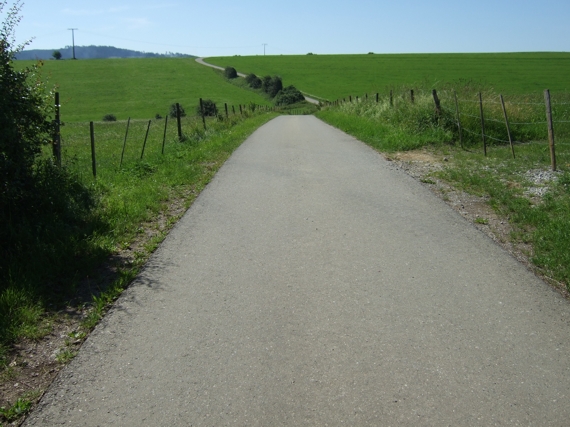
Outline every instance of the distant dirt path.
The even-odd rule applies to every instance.
[[[534,425],[567,426],[570,415],[570,308],[567,302],[425,188],[368,147],[311,116],[281,116],[259,129],[234,153],[152,257],[147,266],[83,346],[78,356],[64,369],[26,424],[30,426],[143,426],[301,425],[446,426]]]
[[[203,65],[221,70],[224,70],[224,68],[208,63],[204,61],[204,58],[196,58],[196,62],[197,62]],[[303,95],[305,98],[305,100],[311,103],[315,104],[319,104],[319,100]],[[246,77],[246,75],[242,73],[238,72],[238,76],[242,77]]]

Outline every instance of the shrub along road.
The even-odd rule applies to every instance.
[[[223,71],[225,69],[222,67],[218,66],[208,63],[204,61],[204,58],[196,58],[196,62],[197,62],[202,65],[221,70]],[[303,95],[304,96],[306,101],[313,104],[319,104],[319,100]],[[246,74],[238,72],[237,71],[237,76],[246,78]]]
[[[281,116],[259,129],[235,152],[153,256],[147,266],[88,339],[76,358],[65,368],[27,421],[27,425],[270,425],[567,425],[569,417],[570,375],[570,307],[565,300],[425,188],[368,147],[311,116]]]

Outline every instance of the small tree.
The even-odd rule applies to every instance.
[[[203,113],[203,115],[207,117],[212,117],[217,115],[217,109],[216,105],[213,101],[209,99],[206,99],[202,101]],[[197,114],[202,117],[202,110],[200,104],[198,104],[196,110]]]
[[[268,97],[274,98],[277,94],[283,87],[282,81],[281,77],[277,76],[265,76],[262,80],[262,90],[270,96]]]
[[[275,100],[275,105],[289,105],[306,100],[302,94],[298,89],[291,85],[283,89],[276,95]]]
[[[60,60],[62,57],[62,55],[60,51],[59,50],[55,50],[52,54],[52,57],[56,59],[56,60]]]
[[[233,79],[238,77],[238,75],[236,69],[232,67],[226,67],[224,71],[224,76],[228,79]]]
[[[74,233],[82,235],[81,226],[85,224],[92,201],[88,187],[83,186],[65,167],[59,167],[50,159],[42,158],[42,148],[51,142],[54,129],[52,124],[54,91],[48,90],[41,80],[41,63],[24,68],[14,68],[13,63],[16,54],[28,44],[15,45],[14,28],[20,20],[21,1],[16,1],[5,14],[1,14],[7,5],[7,0],[0,0],[0,15],[5,16],[0,28],[0,240],[0,292],[8,277],[15,281],[22,276],[37,277],[47,274],[57,277],[62,266],[53,265],[53,271],[45,273],[46,265],[52,266],[53,254],[69,248],[73,239],[80,239]],[[0,327],[0,346],[3,339]],[[41,281],[43,285],[49,281]],[[0,319],[2,325],[2,313]]]
[[[245,79],[249,86],[254,89],[258,89],[262,87],[262,80],[254,74],[252,73],[247,75]]]
[[[177,114],[176,103],[172,104],[171,105],[169,111],[169,117],[172,118],[176,118],[177,116]],[[179,104],[180,113],[180,117],[185,117],[186,115],[184,108],[180,105]]]

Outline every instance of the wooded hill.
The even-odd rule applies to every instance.
[[[194,57],[196,56],[170,52],[162,54],[138,51],[107,46],[92,46],[75,46],[75,55],[76,59],[94,59],[117,58],[139,58],[162,57]],[[71,45],[64,48],[58,49],[38,49],[24,50],[16,55],[16,59],[20,60],[53,59],[53,52],[58,50],[61,54],[63,59],[73,59],[73,49]]]

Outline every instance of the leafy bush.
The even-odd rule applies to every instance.
[[[208,99],[202,101],[203,111],[203,115],[206,117],[212,117],[217,116],[217,109],[216,105],[212,100]],[[202,110],[200,104],[197,105],[196,111],[199,116],[202,116]]]
[[[171,105],[169,111],[169,117],[172,118],[176,118],[177,116],[176,103],[172,104]],[[186,115],[184,108],[180,105],[179,104],[180,116],[181,117],[185,117]]]
[[[226,67],[224,71],[224,76],[228,79],[233,79],[238,77],[238,75],[236,69],[232,67]]]
[[[281,89],[283,89],[282,79],[278,76],[265,76],[262,80],[262,90],[267,93],[269,97],[274,98]]]
[[[50,144],[52,138],[53,94],[42,82],[40,72],[41,64],[17,70],[13,67],[14,55],[26,45],[12,47],[14,26],[19,22],[20,3],[16,2],[5,16],[0,33],[0,127],[0,204],[0,297],[11,285],[23,288],[25,283],[39,293],[43,292],[53,296],[62,271],[74,267],[63,254],[74,253],[89,221],[93,198],[91,190],[79,182],[76,176],[63,167],[59,167],[50,159],[42,158],[42,148]],[[0,328],[0,347],[6,339],[5,330]],[[0,0],[0,13],[7,3]]]
[[[107,114],[103,117],[103,121],[109,122],[113,122],[118,120],[117,119],[115,115],[113,114]]]
[[[254,74],[252,73],[247,75],[245,79],[249,86],[254,89],[258,89],[262,87],[262,80]]]
[[[291,85],[278,92],[275,98],[275,105],[289,105],[294,104],[298,102],[304,101],[305,99],[301,92],[296,88]]]

